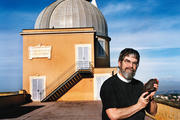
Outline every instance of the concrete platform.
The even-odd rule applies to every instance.
[[[38,102],[34,102],[24,105],[18,107],[10,108],[5,110],[1,110],[0,113],[0,119],[4,119],[7,120],[11,119],[20,120],[101,120],[101,108],[102,106],[100,101],[91,101],[87,102],[48,102],[42,103]],[[152,120],[152,119],[146,116],[146,119],[144,120]]]

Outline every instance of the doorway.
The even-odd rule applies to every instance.
[[[101,100],[100,95],[100,91],[101,87],[105,80],[106,80],[113,75],[109,74],[95,74],[94,81],[94,100]]]
[[[40,101],[44,98],[45,94],[45,78],[47,77],[43,76],[31,76],[30,78],[31,84],[31,88],[30,86],[31,90],[32,100],[35,101]]]

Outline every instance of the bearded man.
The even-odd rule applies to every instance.
[[[111,77],[105,81],[101,87],[100,95],[102,102],[103,106],[102,111],[102,120],[117,120],[121,119],[130,120],[144,120],[145,116],[145,111],[146,111],[152,115],[155,115],[157,112],[157,106],[156,102],[152,99],[156,92],[158,88],[158,84],[154,84],[154,87],[157,89],[149,95],[148,92],[143,92],[143,90],[144,84],[140,81],[135,79],[134,77],[137,69],[139,65],[140,57],[138,51],[131,48],[127,48],[123,50],[122,50],[120,54],[118,62],[119,72]]]

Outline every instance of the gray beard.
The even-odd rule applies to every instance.
[[[132,73],[128,73],[125,71],[121,69],[123,68],[120,68],[120,71],[123,76],[128,80],[132,80],[132,79],[135,75],[136,71],[130,72]]]

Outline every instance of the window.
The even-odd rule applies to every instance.
[[[97,44],[97,48],[98,52],[97,53],[98,57],[105,57],[105,41],[103,40],[98,40]]]
[[[75,46],[76,56],[76,69],[89,69],[90,68],[91,56],[91,45],[89,44],[78,44]]]

